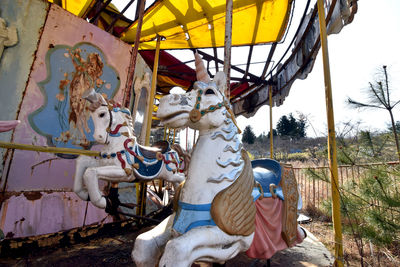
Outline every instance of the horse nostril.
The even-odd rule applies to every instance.
[[[175,94],[174,97],[173,101],[174,100],[175,101],[179,101],[180,97],[179,95]]]
[[[103,138],[103,136],[101,135],[99,135],[99,139]]]

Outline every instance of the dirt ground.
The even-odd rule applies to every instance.
[[[135,266],[131,259],[130,254],[133,247],[134,241],[138,233],[136,232],[127,232],[116,236],[95,239],[85,244],[79,244],[63,248],[43,250],[41,251],[32,251],[25,256],[20,258],[4,258],[0,259],[0,266],[99,266]],[[271,260],[271,266],[331,266],[333,262],[332,257],[329,252],[311,233],[301,244],[294,247],[280,252],[274,255]],[[266,266],[267,261],[248,258],[245,254],[241,254],[226,263],[226,267],[243,266],[250,266],[257,267]],[[203,264],[196,264],[193,266],[206,266]]]
[[[368,242],[364,242],[364,266],[375,266],[396,267],[400,266],[400,248],[395,245],[391,248],[377,248]],[[333,254],[334,252],[334,235],[332,222],[321,220],[319,218],[315,218],[312,222],[302,226],[304,227],[315,235],[318,240],[322,242],[329,251]],[[344,233],[343,236],[344,262],[345,266],[361,266],[360,254],[356,243],[351,235]]]

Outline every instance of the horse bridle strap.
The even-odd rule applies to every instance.
[[[230,114],[231,116],[232,121],[237,128],[240,135],[241,131],[237,124],[234,114],[226,100],[224,100],[220,102],[215,105],[211,105],[207,108],[202,110],[200,110],[200,106],[201,96],[203,94],[203,90],[199,90],[196,98],[196,102],[194,108],[190,111],[189,116],[190,120],[195,123],[199,121],[205,114],[213,112],[223,107],[224,106]]]

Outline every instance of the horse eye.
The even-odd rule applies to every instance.
[[[213,90],[211,89],[207,89],[205,93],[205,95],[208,95],[215,94]]]
[[[103,113],[100,113],[99,116],[101,118],[103,118],[105,115],[104,111]]]

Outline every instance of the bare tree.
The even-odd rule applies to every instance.
[[[390,97],[391,95],[391,89],[389,86],[389,81],[386,66],[383,66],[383,72],[378,77],[374,84],[370,82],[367,90],[365,91],[368,99],[366,103],[359,102],[350,98],[347,99],[348,104],[356,108],[372,108],[385,109],[389,112],[391,120],[392,128],[395,140],[397,150],[397,154],[400,162],[400,150],[398,137],[392,110],[400,101],[391,101]]]

